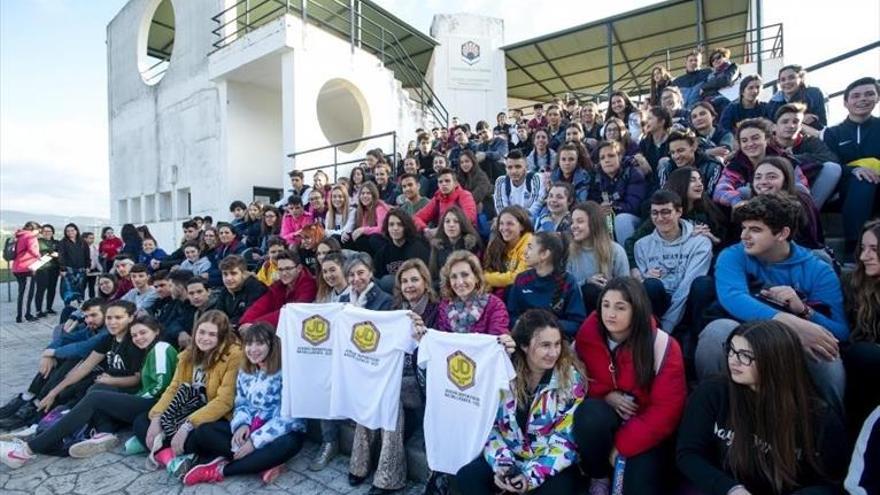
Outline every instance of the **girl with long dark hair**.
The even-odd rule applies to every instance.
[[[440,279],[440,271],[450,254],[457,250],[465,250],[479,256],[482,250],[482,243],[479,235],[473,225],[467,218],[461,208],[457,205],[453,205],[441,216],[440,225],[430,243],[431,249],[428,266],[433,280],[438,283]]]
[[[651,314],[650,302],[642,284],[632,277],[621,277],[608,282],[600,295],[600,306],[584,323],[578,332],[575,343],[577,355],[585,365],[589,379],[588,397],[575,414],[574,429],[583,471],[597,487],[608,486],[611,473],[622,466],[623,494],[643,494],[666,493],[662,485],[661,475],[665,454],[663,445],[676,429],[685,403],[686,387],[683,360],[679,344],[658,328]]]
[[[638,108],[634,105],[626,92],[622,91],[616,91],[611,94],[607,111],[605,117],[606,126],[612,118],[617,118],[623,122],[629,132],[629,135],[634,142],[638,142],[641,138],[642,129],[641,122],[641,116]],[[621,128],[621,136],[624,132]]]
[[[503,291],[513,283],[517,275],[526,270],[525,257],[525,251],[532,236],[533,228],[528,212],[520,206],[508,206],[500,211],[484,256],[486,282],[489,287]]]
[[[481,456],[460,469],[456,475],[462,495],[490,494],[501,490],[506,493],[523,493],[528,492],[558,494],[577,494],[578,468],[571,466],[577,462],[577,449],[572,418],[585,396],[586,378],[583,368],[565,341],[561,327],[553,314],[545,310],[533,309],[523,314],[511,333],[515,346],[512,358],[516,376],[511,385],[511,390],[503,393],[497,417]]]
[[[559,320],[560,325],[567,338],[572,339],[586,316],[580,289],[573,276],[566,271],[567,247],[562,237],[557,233],[541,232],[533,236],[526,250],[525,256],[526,264],[529,268],[518,276],[508,292],[506,301],[511,319],[511,325],[515,325],[520,315],[531,308],[548,308]]]
[[[680,429],[676,456],[679,469],[701,492],[711,495],[786,494],[838,494],[835,477],[841,475],[850,456],[842,423],[835,413],[819,399],[811,381],[801,341],[793,331],[783,323],[768,320],[743,323],[731,333],[726,342],[727,376],[701,383],[691,397]]]
[[[704,235],[710,239],[716,247],[720,247],[727,235],[727,221],[720,209],[711,199],[704,186],[704,179],[698,169],[691,167],[682,167],[672,172],[663,188],[676,193],[682,198],[682,218],[694,222],[694,235]],[[649,228],[653,231],[653,225]]]
[[[62,279],[62,300],[66,307],[75,301],[80,302],[85,301],[86,273],[91,263],[89,245],[82,239],[78,225],[69,222],[64,229],[64,236],[58,245],[60,272]]]
[[[136,227],[132,224],[123,224],[120,235],[123,242],[123,246],[120,253],[126,255],[135,262],[139,259],[142,252],[142,245],[143,237]]]

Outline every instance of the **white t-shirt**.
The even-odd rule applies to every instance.
[[[416,345],[412,335],[412,322],[407,311],[374,311],[347,305],[334,322],[338,325],[337,346],[332,356],[334,373],[330,411],[333,416],[349,418],[370,429],[395,430],[397,424],[404,357],[405,353],[412,352]]]
[[[282,346],[282,399],[281,414],[285,417],[329,419],[335,418],[330,413],[330,397],[333,366],[332,359],[335,335],[340,328],[335,322],[345,305],[341,303],[305,304],[285,304],[281,311],[277,330]]]
[[[511,362],[503,346],[497,342],[497,336],[480,334],[459,334],[429,330],[421,340],[418,350],[418,365],[426,370],[426,407],[423,426],[428,465],[432,470],[452,474],[478,456],[483,450],[496,417],[502,390],[509,390],[511,381],[516,375]]]

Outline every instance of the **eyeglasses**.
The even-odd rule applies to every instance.
[[[755,360],[755,358],[750,351],[742,350],[736,350],[732,345],[724,344],[723,346],[727,354],[727,358],[735,357],[738,363],[744,366],[751,366]]]
[[[672,215],[674,211],[673,209],[663,209],[661,210],[651,210],[650,212],[650,216],[653,217],[668,217]]]
[[[294,267],[286,267],[280,268],[282,267],[277,268],[277,271],[280,272],[291,272],[296,270],[297,266],[292,266]]]

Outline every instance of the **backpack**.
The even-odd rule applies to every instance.
[[[532,180],[534,176],[535,172],[527,172],[525,179],[526,190],[528,198],[531,197],[532,189]],[[505,194],[509,202],[512,186],[512,184],[509,176],[505,175],[504,186],[505,184]]]
[[[8,262],[11,262],[15,259],[17,250],[17,243],[15,237],[8,237],[5,242],[3,250],[3,259]]]

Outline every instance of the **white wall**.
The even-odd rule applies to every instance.
[[[504,29],[503,20],[471,14],[439,14],[434,16],[430,33],[440,44],[435,50],[428,71],[428,80],[449,112],[450,119],[455,115],[463,122],[475,123],[479,120],[487,120],[494,125],[494,115],[507,108],[507,85],[504,52],[500,49],[504,44]],[[475,42],[480,48],[479,60],[467,63],[462,60],[462,45],[470,41]]]

